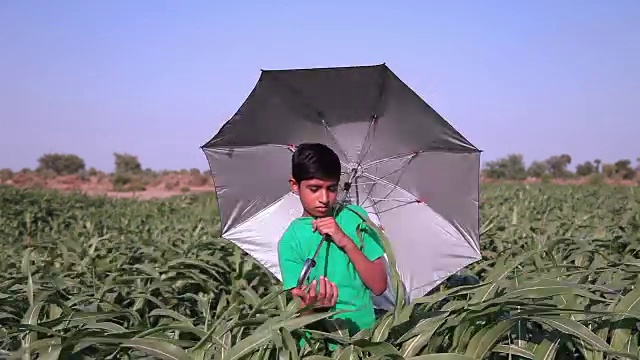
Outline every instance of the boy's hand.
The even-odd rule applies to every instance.
[[[313,230],[318,232],[322,235],[327,234],[331,237],[333,242],[339,247],[343,249],[346,247],[354,244],[352,240],[345,234],[336,222],[333,217],[326,217],[313,220]]]
[[[317,308],[329,308],[335,306],[338,296],[338,290],[336,284],[321,275],[319,283],[320,287],[319,291],[316,291],[318,283],[315,279],[312,283],[301,288],[295,288],[291,290],[291,294],[301,299],[303,306],[307,306],[312,305]]]

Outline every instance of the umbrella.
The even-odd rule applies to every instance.
[[[289,188],[291,157],[297,143],[314,142],[327,144],[339,155],[343,169],[342,182],[349,182],[348,199],[364,208],[389,239],[396,259],[396,268],[404,285],[407,301],[424,295],[448,277],[481,258],[479,242],[479,195],[480,151],[414,92],[383,63],[376,65],[301,69],[263,70],[253,89],[239,109],[202,148],[213,174],[220,213],[222,237],[236,244],[259,262],[277,278],[281,279],[278,263],[277,242],[292,220],[301,215],[302,209],[299,201]],[[388,309],[395,302],[389,288],[386,293],[373,299],[376,307]]]

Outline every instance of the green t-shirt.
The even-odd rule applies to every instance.
[[[316,265],[311,271],[307,281],[318,280],[322,276],[335,283],[338,289],[338,297],[336,306],[332,310],[351,310],[336,315],[335,318],[344,319],[351,336],[363,329],[372,327],[376,320],[370,290],[366,287],[346,253],[332,242],[328,241],[323,244],[316,258]],[[313,255],[322,237],[319,233],[312,231],[312,217],[301,217],[292,221],[280,239],[278,247],[279,262],[283,280],[283,286],[286,291],[297,286],[297,282],[305,261]],[[362,208],[355,205],[349,205],[340,210],[336,217],[336,221],[346,235],[350,237],[367,258],[372,261],[384,255],[383,247],[374,229],[370,228],[354,211],[358,212],[366,218],[368,213]],[[358,226],[361,230],[362,244],[356,233]]]

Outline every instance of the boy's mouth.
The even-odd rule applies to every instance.
[[[329,207],[323,206],[325,207],[321,206],[320,206],[315,208],[318,212],[325,213],[329,210]]]

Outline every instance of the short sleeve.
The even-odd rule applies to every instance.
[[[278,243],[278,252],[279,264],[284,290],[289,290],[296,287],[299,275],[302,270],[304,263],[300,256],[296,246],[296,239],[293,231],[290,227],[282,236]]]
[[[381,257],[385,254],[384,248],[382,242],[377,233],[376,230],[368,225],[359,218],[359,227],[361,231],[362,239],[363,243],[361,246],[364,255],[371,261],[373,261]],[[367,212],[362,208],[358,206],[352,206],[353,210],[357,212],[362,216],[367,219],[369,219]],[[353,216],[358,216],[354,214]]]
[[[371,262],[381,257],[385,254],[383,246],[381,240],[375,230],[366,224],[361,224],[361,232],[363,240],[363,253]]]

